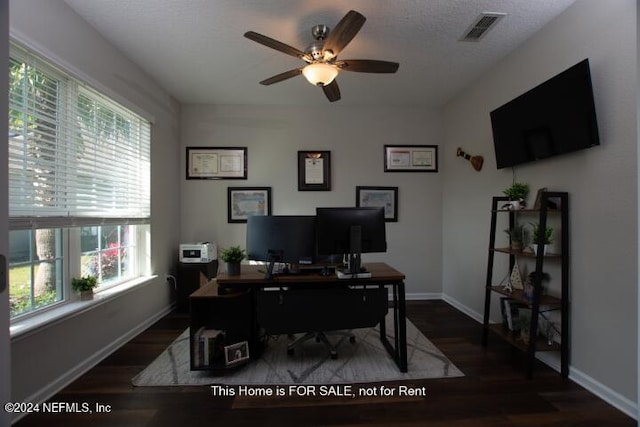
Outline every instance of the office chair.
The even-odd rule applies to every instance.
[[[308,332],[302,336],[297,338],[292,342],[287,345],[287,355],[293,355],[296,347],[313,338],[315,338],[316,343],[322,342],[328,349],[332,359],[337,359],[337,348],[327,339],[327,334],[344,336],[348,338],[350,343],[355,343],[356,339],[353,333],[345,331],[338,331],[324,332],[321,331],[317,332]],[[294,338],[294,335],[289,334],[289,338]]]

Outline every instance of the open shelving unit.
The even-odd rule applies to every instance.
[[[501,209],[500,205],[508,202],[508,197],[496,196],[492,198],[490,233],[486,281],[482,344],[487,345],[490,331],[515,347],[526,353],[527,367],[527,379],[532,377],[536,351],[560,351],[561,371],[562,378],[568,378],[569,344],[569,209],[568,193],[543,191],[540,195],[540,206],[536,209],[513,210]],[[538,216],[539,236],[533,236],[534,242],[538,243],[538,249],[536,253],[495,246],[498,216],[508,215],[509,230],[516,224],[516,215]],[[528,298],[521,289],[507,290],[493,281],[495,254],[505,254],[509,256],[509,271],[511,271],[518,257],[535,259],[535,272],[532,283],[533,287],[533,294]],[[491,300],[494,295],[500,297],[508,297],[520,304],[527,305],[531,310],[531,319],[528,342],[523,341],[501,323],[497,324],[490,323],[491,309]],[[549,345],[545,339],[538,336],[541,306],[557,307],[560,311],[561,322],[560,329],[561,342]],[[545,229],[549,215],[560,215],[560,253],[544,253],[543,245]],[[547,295],[543,292],[542,275],[544,267],[547,262],[560,262],[560,293],[558,297]]]

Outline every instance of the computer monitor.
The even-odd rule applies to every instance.
[[[316,231],[317,251],[319,255],[340,253],[349,255],[349,273],[356,274],[362,272],[360,253],[386,252],[386,226],[384,214],[384,208],[346,207],[338,207],[334,208],[316,208]]]
[[[287,263],[296,266],[310,264],[314,262],[316,251],[315,239],[316,235],[316,216],[299,216],[289,215],[277,216],[271,215],[269,216],[249,216],[247,220],[246,244],[248,259],[272,263],[277,262]]]

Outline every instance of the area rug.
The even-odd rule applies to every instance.
[[[189,329],[185,330],[166,350],[147,367],[132,379],[133,386],[195,386],[217,384],[231,385],[248,384],[276,385],[281,384],[338,384],[395,381],[414,379],[447,378],[465,376],[456,366],[407,319],[408,372],[402,373],[381,343],[378,328],[355,329],[351,331],[355,336],[355,343],[351,343],[348,337],[329,335],[329,340],[337,346],[338,358],[332,360],[324,344],[310,340],[296,348],[294,355],[287,355],[287,346],[291,338],[285,335],[272,338],[260,358],[242,367],[222,375],[203,371],[191,371],[189,363]],[[387,320],[387,335],[393,343],[392,318]]]

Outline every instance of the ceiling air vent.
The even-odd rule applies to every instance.
[[[506,15],[505,13],[482,12],[465,31],[459,41],[480,41],[496,23]]]

